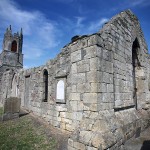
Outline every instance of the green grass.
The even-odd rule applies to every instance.
[[[0,116],[2,116],[3,112],[3,107],[0,107]]]
[[[56,150],[57,144],[56,140],[51,137],[48,138],[41,127],[36,125],[37,124],[32,121],[32,118],[27,117],[23,117],[21,118],[3,122],[0,122],[0,150]]]

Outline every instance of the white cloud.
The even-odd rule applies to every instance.
[[[0,5],[0,21],[1,19],[0,29],[5,31],[4,27],[8,26],[10,24],[12,25],[12,29],[16,29],[14,30],[16,31],[22,27],[23,28],[24,42],[24,48],[23,46],[24,51],[24,55],[25,59],[36,59],[43,55],[44,54],[43,51],[57,46],[59,43],[58,39],[56,36],[58,32],[57,24],[56,23],[46,19],[46,17],[42,13],[38,11],[34,11],[30,12],[30,11],[21,10],[17,4],[14,1],[10,0],[1,0]]]
[[[108,21],[108,19],[106,18],[101,18],[100,20],[93,22],[91,22],[87,30],[89,31],[87,32],[91,32],[89,33],[94,32],[95,32],[100,29],[102,25]]]
[[[68,25],[67,29],[70,30],[72,30],[72,36],[77,35],[90,34],[96,32],[98,32],[104,23],[108,21],[108,18],[100,18],[100,19],[89,22],[87,22],[86,18],[81,16],[75,17],[76,20],[75,21],[67,18],[63,18],[63,21],[64,19],[65,23],[63,23]]]
[[[12,30],[16,32],[17,31],[22,27],[23,29],[24,40],[23,45],[23,50],[25,61],[29,61],[28,62],[32,60],[40,62],[41,58],[48,58],[47,54],[50,53],[54,53],[54,49],[58,48],[60,46],[60,42],[64,42],[68,37],[70,38],[75,35],[80,34],[80,35],[94,33],[92,32],[97,32],[101,27],[107,20],[107,18],[102,18],[96,21],[89,22],[84,16],[76,16],[71,18],[60,17],[60,18],[57,23],[53,21],[47,19],[44,15],[44,14],[39,11],[30,11],[22,10],[19,5],[12,0],[0,0],[0,21],[1,19],[0,27],[0,31],[5,31],[6,27],[7,27],[11,24],[12,26]],[[74,0],[63,0],[63,3],[67,1],[71,2]],[[25,65],[27,64],[28,67],[30,63],[25,63]],[[63,41],[61,41],[57,40],[59,39]],[[57,49],[55,52],[56,53]]]
[[[150,1],[148,0],[131,0],[133,1],[129,1],[129,5],[133,6],[131,7],[142,6],[146,6],[150,5]]]

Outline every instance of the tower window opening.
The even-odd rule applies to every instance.
[[[17,52],[17,42],[15,41],[12,42],[11,51],[13,52]]]

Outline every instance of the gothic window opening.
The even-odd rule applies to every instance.
[[[140,48],[139,43],[137,39],[137,37],[133,43],[132,48],[132,59],[133,73],[132,71],[133,77],[133,98],[136,110],[137,108],[137,92],[136,77],[136,70],[139,66],[140,68],[140,62],[138,57],[139,49]]]
[[[12,42],[11,51],[13,52],[17,52],[17,42],[15,41]]]
[[[44,97],[43,102],[47,102],[48,100],[48,72],[45,68],[43,75],[44,87]]]

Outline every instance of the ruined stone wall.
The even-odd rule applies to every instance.
[[[68,149],[73,150],[84,149],[88,150],[109,149],[120,149],[125,141],[135,135],[138,131],[143,130],[149,125],[150,109],[150,61],[147,46],[137,18],[129,9],[115,16],[107,23],[103,27],[100,31],[92,35],[80,36],[74,37],[71,42],[63,48],[61,53],[54,59],[49,61],[45,65],[38,67],[19,71],[11,74],[11,71],[6,72],[3,76],[3,87],[8,87],[8,97],[14,95],[21,98],[21,106],[42,117],[54,126],[70,132],[71,136],[68,142]],[[1,93],[1,100],[5,98],[6,89],[2,88]],[[48,93],[45,95],[47,87],[44,85],[48,80]],[[48,79],[45,77],[48,71]],[[47,94],[47,99],[44,98]]]
[[[5,99],[11,96],[12,90],[12,82],[13,76],[15,72],[16,71],[10,70],[9,71],[5,71],[2,75],[2,81],[0,87],[1,88],[0,91],[0,103],[3,104],[4,104]]]
[[[68,141],[68,149],[70,150],[85,149],[89,150],[108,149],[121,149],[124,142],[133,136],[138,133],[139,130],[143,130],[149,126],[149,122],[150,112],[149,108],[150,100],[149,98],[150,94],[148,86],[149,78],[149,56],[147,46],[145,42],[143,34],[141,30],[140,25],[135,15],[130,11],[125,11],[114,17],[94,36],[98,51],[93,64],[95,67],[96,74],[97,96],[97,102],[91,100],[90,107],[95,102],[98,110],[91,110],[83,111],[83,117],[78,129],[76,129],[73,135]],[[137,48],[135,52],[137,52],[136,65],[134,69],[135,77],[133,71],[133,62],[134,56],[133,48]],[[140,43],[136,44],[132,44],[137,40]],[[136,93],[136,99],[133,98]],[[88,98],[86,96],[86,101]]]

